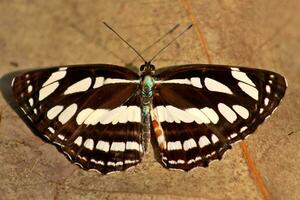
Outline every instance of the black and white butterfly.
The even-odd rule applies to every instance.
[[[161,163],[167,168],[189,170],[199,166],[207,167],[210,161],[221,158],[225,151],[231,148],[231,144],[244,138],[255,131],[258,126],[274,111],[283,97],[287,86],[284,77],[271,71],[243,67],[200,64],[191,64],[164,68],[156,70],[151,61],[163,50],[191,27],[191,25],[163,48],[148,62],[128,43],[108,25],[103,23],[132,48],[145,62],[138,72],[120,66],[105,64],[82,65],[57,67],[27,72],[14,78],[12,83],[13,93],[18,105],[25,115],[32,129],[45,139],[54,144],[75,163],[85,169],[92,169],[102,173],[125,170],[141,162],[151,137],[154,141],[154,147],[160,154]]]
[[[156,70],[152,64],[147,63],[142,66],[139,74],[125,67],[105,64],[71,66],[32,71],[16,77],[12,84],[14,96],[18,104],[31,123],[31,127],[50,142],[56,145],[73,161],[85,169],[94,169],[102,173],[124,170],[141,162],[150,134],[146,127],[151,129],[152,137],[156,138],[156,143],[161,154],[162,163],[168,168],[188,170],[198,166],[207,166],[209,162],[215,159],[220,159],[223,153],[230,148],[230,144],[242,139],[253,132],[275,109],[284,95],[286,87],[285,79],[281,75],[266,70],[238,67],[198,64],[169,67]],[[146,76],[152,80],[151,91],[147,91]]]

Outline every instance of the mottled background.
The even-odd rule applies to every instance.
[[[157,199],[299,199],[300,191],[299,135],[300,107],[300,31],[300,0],[262,0],[256,1],[220,0],[216,1],[206,0],[197,1],[189,0],[176,1],[172,0],[88,0],[54,0],[50,1],[34,0],[0,0],[0,75],[17,70],[40,66],[52,66],[85,63],[112,63],[120,65],[127,65],[137,56],[101,23],[104,19],[138,49],[145,48],[176,24],[181,24],[180,28],[168,38],[145,53],[145,57],[149,58],[164,44],[190,23],[194,23],[194,27],[162,53],[154,63],[157,67],[188,63],[211,63],[259,67],[281,73],[287,78],[289,85],[286,96],[276,112],[243,144],[235,144],[232,150],[225,154],[223,160],[214,162],[207,169],[199,168],[188,173],[169,171],[163,168],[154,160],[152,150],[147,154],[143,163],[128,172],[102,176],[94,172],[87,172],[73,165],[51,145],[44,142],[34,135],[0,95],[0,199]],[[142,62],[138,59],[132,64],[139,66]]]

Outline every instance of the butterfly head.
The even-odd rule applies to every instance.
[[[140,72],[142,76],[151,75],[153,75],[155,70],[155,66],[152,64],[150,63],[152,62],[145,62],[145,64],[141,65],[140,68]]]

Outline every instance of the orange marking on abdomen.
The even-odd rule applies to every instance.
[[[158,121],[154,119],[152,122],[152,123],[154,130],[158,128],[159,126],[158,122],[156,122]]]

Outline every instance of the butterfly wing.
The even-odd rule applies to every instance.
[[[42,136],[55,145],[73,161],[85,169],[94,169],[103,173],[124,170],[140,162],[143,154],[140,119],[140,100],[138,92],[139,80],[138,74],[126,68],[112,65],[100,65],[72,66],[57,68],[52,68],[28,72],[15,78],[12,84],[13,92],[15,98],[19,106],[24,113],[29,122],[30,127],[34,129],[38,135]]]
[[[239,67],[220,66],[210,65],[185,65],[158,70],[156,74],[156,93],[153,100],[154,113],[156,113],[157,119],[160,123],[164,137],[165,147],[161,148],[162,160],[166,167],[178,169],[189,170],[198,166],[207,166],[210,161],[216,159],[221,159],[222,155],[227,149],[231,148],[230,144],[244,138],[255,131],[258,125],[262,123],[275,109],[284,95],[286,88],[286,83],[284,78],[280,75],[276,73],[264,70]]]

